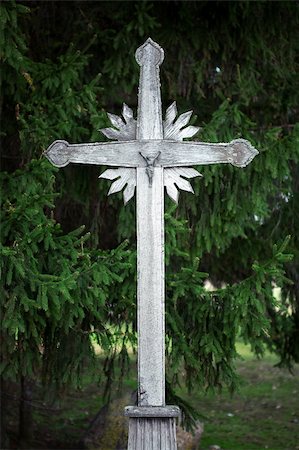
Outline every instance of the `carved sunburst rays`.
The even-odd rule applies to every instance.
[[[108,113],[107,114],[112,124],[116,128],[105,128],[100,130],[104,135],[110,139],[121,141],[125,141],[132,140],[136,139],[136,132],[137,122],[133,116],[133,110],[125,104],[123,104],[123,108],[122,113],[123,118],[114,114]]]
[[[182,114],[176,119],[178,113],[175,101],[167,108],[163,127],[164,139],[169,140],[183,141],[184,138],[192,138],[200,129],[199,127],[188,125],[193,111],[189,111]],[[168,196],[176,203],[178,203],[179,193],[179,189],[194,193],[191,183],[185,179],[188,178],[193,178],[198,176],[202,176],[198,171],[192,168],[176,167],[172,168],[164,168],[164,183]]]
[[[186,126],[189,122],[192,115],[193,111],[188,111],[182,114],[176,119],[178,113],[177,111],[176,102],[174,102],[167,108],[166,112],[165,119],[163,123],[164,139],[171,140],[181,141],[185,138],[190,138],[194,136],[200,129],[200,127],[192,126]]]
[[[163,122],[163,131],[164,139],[168,140],[183,141],[183,139],[192,137],[201,129],[192,125],[187,126],[192,115],[192,111],[185,112],[177,117],[177,111],[176,102],[173,102],[166,110],[165,120]],[[134,118],[132,109],[123,103],[122,117],[108,113],[111,124],[116,128],[106,128],[99,130],[108,138],[114,140],[121,141],[136,140],[136,134],[137,122]],[[164,185],[169,196],[174,202],[178,203],[179,193],[179,189],[194,193],[193,189],[190,183],[186,178],[193,178],[201,175],[198,171],[192,168],[184,167],[164,168]],[[118,168],[116,169],[108,169],[101,174],[99,178],[114,180],[109,189],[108,195],[121,191],[125,187],[123,194],[125,205],[134,195],[136,184],[136,169],[132,168]]]
[[[99,178],[103,178],[111,180],[117,180],[112,183],[108,192],[108,195],[121,191],[125,187],[123,193],[124,201],[125,205],[134,195],[136,184],[136,169],[132,168],[118,168],[116,169],[108,169],[99,176]]]
[[[203,176],[195,169],[186,167],[176,167],[172,168],[168,168],[164,169],[164,185],[166,189],[168,196],[176,203],[178,203],[179,193],[178,188],[185,191],[189,192],[194,193],[192,186],[185,178],[193,178],[199,176]]]
[[[133,110],[125,104],[123,104],[122,117],[109,113],[108,114],[111,124],[116,128],[105,128],[100,130],[107,138],[119,141],[127,141],[136,139],[136,132],[137,122],[133,116]],[[108,169],[101,174],[99,178],[103,178],[111,180],[116,180],[111,184],[108,195],[121,191],[125,187],[123,194],[125,205],[134,195],[136,184],[136,169],[132,168],[119,168],[115,169]]]

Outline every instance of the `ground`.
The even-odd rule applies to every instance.
[[[269,354],[261,360],[256,360],[250,352],[248,348],[240,343],[239,350],[244,359],[237,361],[238,371],[243,381],[239,392],[232,397],[225,392],[220,395],[205,394],[198,392],[194,392],[189,397],[185,391],[179,392],[190,400],[205,417],[204,421],[204,429],[199,450],[208,450],[211,445],[217,445],[224,450],[299,450],[299,366],[295,367],[292,375],[288,370],[274,367],[277,360]],[[41,449],[79,449],[84,447],[80,444],[84,439],[92,421],[103,404],[101,396],[101,387],[96,382],[92,382],[87,373],[82,391],[72,391],[65,397],[53,404],[41,401],[36,395],[33,403],[35,427],[35,438],[32,443],[22,443],[22,448]],[[17,414],[13,414],[10,421],[10,432],[14,448],[21,448],[16,438]],[[134,379],[129,378],[125,380],[124,390],[128,392],[133,390],[136,383]],[[108,448],[99,447],[98,450],[108,450]]]
[[[192,394],[193,402],[205,415],[204,428],[200,449],[205,450],[215,444],[226,450],[294,450],[299,448],[299,367],[295,368],[292,375],[288,370],[272,367],[277,361],[274,356],[267,355],[263,360],[255,360],[246,347],[240,349],[244,357],[243,361],[238,361],[238,371],[243,380],[240,391],[232,397],[227,393],[223,393],[221,396]]]

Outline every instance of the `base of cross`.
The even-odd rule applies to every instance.
[[[127,406],[124,413],[129,419],[128,450],[177,450],[176,431],[176,419],[180,414],[179,407],[170,405],[172,406]]]

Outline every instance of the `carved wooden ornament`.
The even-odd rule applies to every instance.
[[[258,153],[249,142],[243,139],[236,139],[229,143],[182,142],[187,138],[192,138],[201,128],[188,125],[193,111],[186,112],[178,116],[176,101],[167,108],[164,121],[162,121],[159,70],[164,58],[164,50],[150,38],[136,51],[136,61],[141,66],[139,93],[139,104],[137,121],[134,117],[132,109],[125,104],[123,105],[122,116],[108,113],[112,127],[100,130],[105,136],[115,142],[105,142],[85,144],[70,144],[65,141],[55,141],[45,153],[48,159],[57,167],[63,167],[70,163],[78,163],[117,166],[117,169],[109,169],[102,173],[99,178],[114,180],[109,190],[108,195],[124,190],[124,202],[127,203],[134,195],[136,184],[136,167],[145,167],[151,186],[155,171],[155,167],[164,167],[164,185],[170,198],[177,203],[179,196],[179,189],[194,193],[188,179],[202,175],[197,171],[187,166],[223,163],[229,163],[238,167],[246,167]]]

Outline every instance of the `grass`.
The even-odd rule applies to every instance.
[[[212,445],[218,445],[224,450],[259,450],[263,449],[276,450],[292,450],[299,449],[299,367],[295,368],[293,376],[288,370],[272,367],[277,361],[274,355],[268,354],[261,360],[255,359],[247,346],[240,344],[238,350],[243,359],[237,363],[238,372],[242,377],[243,382],[239,391],[231,397],[226,391],[219,395],[194,393],[187,399],[205,415],[204,430],[200,446],[200,450],[206,450]]]
[[[268,353],[262,360],[255,359],[248,346],[240,343],[237,348],[242,357],[237,363],[237,369],[243,380],[239,392],[231,396],[225,390],[221,395],[205,394],[201,392],[194,392],[189,397],[186,391],[177,392],[183,396],[205,416],[204,425],[204,432],[202,436],[199,450],[208,450],[211,445],[218,445],[224,450],[299,450],[299,365],[295,369],[293,375],[285,369],[280,369],[273,366],[277,362],[276,357]],[[81,448],[78,443],[103,404],[102,393],[104,387],[92,380],[88,372],[81,391],[72,391],[54,404],[44,403],[45,408],[38,408],[34,411],[35,433],[35,441],[22,448],[39,449],[77,449]],[[136,388],[135,363],[131,377],[124,379],[124,392],[130,392]],[[119,401],[116,400],[116,415],[121,415],[123,407],[119,408]],[[102,354],[98,358],[100,374],[102,368]],[[17,430],[17,416],[13,422],[13,428]],[[116,391],[114,397],[119,399],[120,394]],[[97,447],[97,450],[107,450],[107,448]],[[41,404],[37,394],[36,400]],[[11,430],[14,435],[17,431]]]

